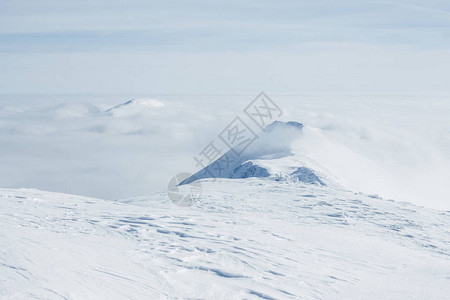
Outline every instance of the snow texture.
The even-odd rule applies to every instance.
[[[450,267],[449,213],[323,186],[300,183],[279,182],[263,178],[219,179],[215,182],[203,180],[203,200],[190,207],[177,207],[167,200],[165,193],[157,193],[150,196],[119,201],[111,201],[26,189],[0,189],[0,279],[0,299],[44,298],[49,299],[124,299],[190,298],[213,299],[349,299],[353,298],[376,299],[446,299],[450,293],[449,277]]]

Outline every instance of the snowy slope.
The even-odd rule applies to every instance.
[[[203,298],[214,299],[287,299],[302,298],[341,299],[357,298],[372,299],[445,299],[450,293],[450,213],[381,199],[325,186],[297,183],[279,182],[264,178],[203,180],[203,199],[191,207],[178,207],[168,201],[165,193],[158,193],[146,198],[112,201],[32,190],[0,189],[0,298],[97,299]]]

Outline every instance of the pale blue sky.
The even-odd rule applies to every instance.
[[[0,4],[0,93],[128,93],[141,94],[164,93],[255,93],[260,90],[276,93],[354,92],[407,93],[450,93],[447,81],[450,75],[450,2],[406,0],[380,1],[225,1],[221,3],[208,1],[19,1],[2,0]]]

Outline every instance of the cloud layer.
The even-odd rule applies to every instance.
[[[450,92],[444,79],[449,77],[450,63],[450,8],[448,2],[433,0],[424,4],[420,1],[284,1],[232,1],[210,4],[203,1],[174,2],[160,1],[81,1],[73,2],[48,0],[44,1],[3,1],[0,6],[0,90],[4,93],[252,93],[262,90],[281,93],[328,92],[396,92],[411,93]]]
[[[0,104],[0,187],[29,187],[113,199],[142,195],[165,189],[171,177],[181,172],[195,172],[199,170],[194,159],[212,140],[225,151],[229,149],[217,137],[236,116],[240,116],[257,132],[256,125],[246,118],[242,111],[253,98],[252,96],[161,96],[156,95],[118,106],[130,98],[115,96],[1,96]],[[296,150],[309,167],[331,174],[341,183],[351,189],[390,198],[433,207],[448,208],[447,196],[450,192],[446,183],[450,175],[450,146],[448,121],[449,101],[445,97],[367,96],[273,96],[273,100],[284,110],[283,121],[301,121],[306,127]],[[280,142],[274,138],[274,146]]]

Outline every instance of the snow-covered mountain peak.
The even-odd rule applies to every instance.
[[[292,152],[292,143],[298,141],[302,134],[303,124],[293,121],[287,122],[275,121],[265,127],[264,131],[259,134],[257,139],[244,150],[232,148],[223,155],[201,170],[181,183],[182,184],[187,184],[199,179],[210,178],[233,178],[266,177],[278,181],[287,180],[299,181],[312,184],[325,185],[324,181],[319,178],[312,169],[306,167],[298,156]]]
[[[126,110],[126,111],[135,110],[140,110],[150,108],[158,108],[163,107],[166,105],[164,103],[158,100],[150,98],[135,98],[115,106],[105,111],[107,112],[111,112],[116,113],[116,112]]]
[[[265,131],[268,132],[278,129],[296,129],[300,130],[303,128],[303,124],[295,121],[291,121],[285,122],[276,120],[276,121],[273,122],[265,127]]]

